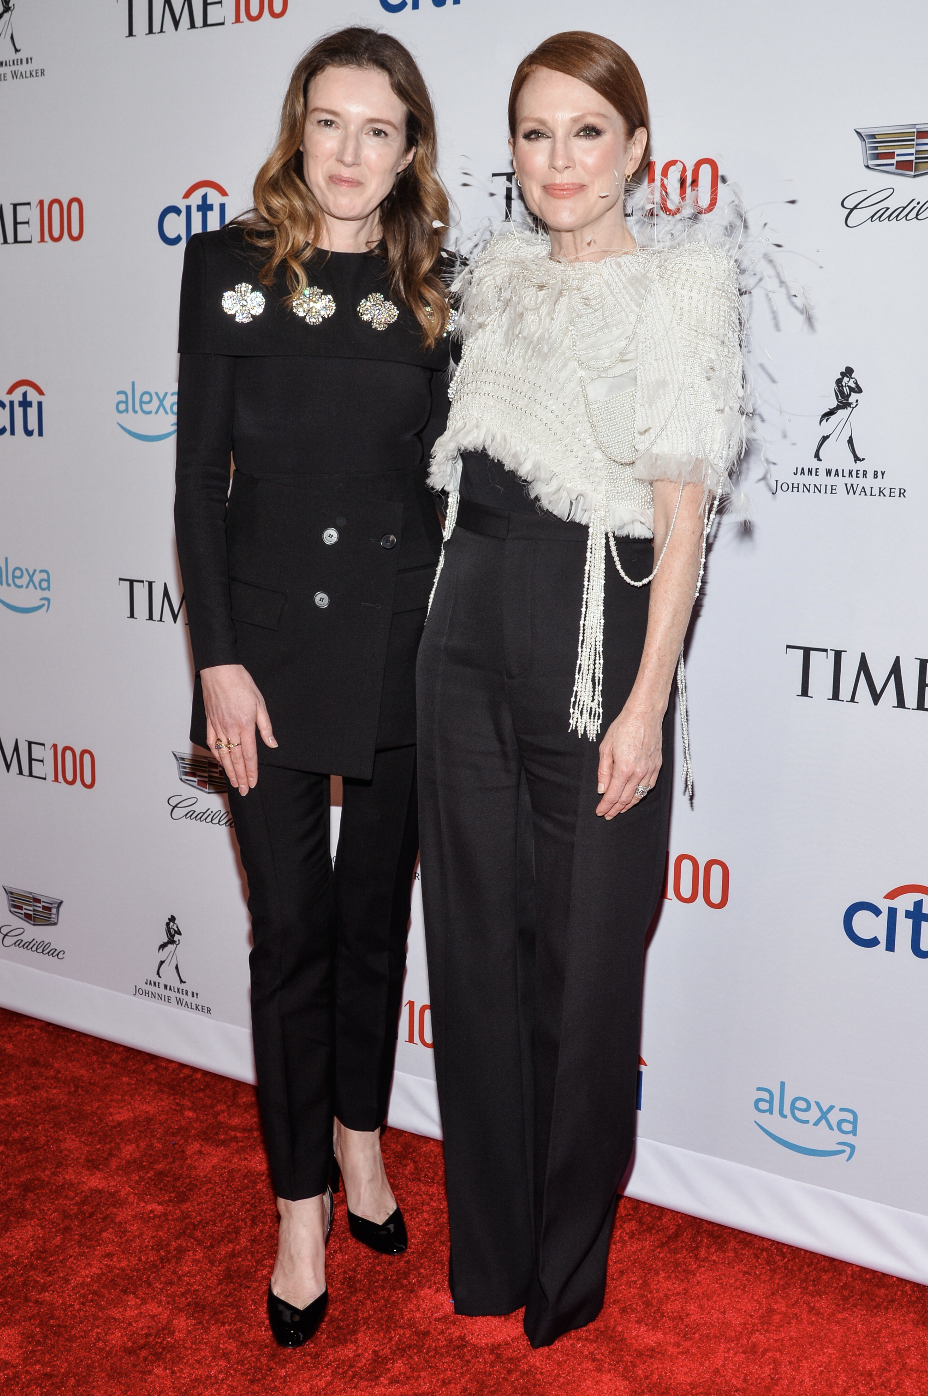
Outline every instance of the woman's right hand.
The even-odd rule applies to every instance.
[[[264,699],[247,670],[240,664],[227,664],[202,669],[200,673],[207,723],[207,739],[210,750],[216,753],[229,781],[243,796],[256,785],[258,776],[257,750],[255,727],[267,747],[277,747]],[[217,741],[224,743],[220,750],[216,750]],[[225,743],[233,743],[231,751]]]

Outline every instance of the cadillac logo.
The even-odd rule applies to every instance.
[[[928,174],[928,122],[855,129],[861,141],[863,160],[866,168],[911,177]]]
[[[26,923],[35,926],[57,925],[62,900],[37,894],[21,889],[3,886],[6,895],[10,912]]]
[[[225,793],[227,789],[226,777],[219,763],[207,756],[197,756],[173,752],[177,767],[178,776],[182,783],[206,793]]]

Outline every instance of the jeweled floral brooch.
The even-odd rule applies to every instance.
[[[384,331],[397,320],[399,313],[397,307],[380,293],[373,293],[363,299],[358,306],[358,313],[360,318],[371,325],[374,330]]]
[[[334,314],[336,308],[334,299],[314,285],[303,289],[293,305],[293,312],[308,324],[317,325]]]
[[[252,286],[247,283],[240,283],[231,291],[225,292],[222,297],[222,308],[228,315],[233,315],[238,323],[247,323],[262,313],[265,306],[265,297],[261,292],[253,290]]]

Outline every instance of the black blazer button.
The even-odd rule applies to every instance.
[[[397,538],[391,534],[386,534],[381,538],[380,543],[381,547],[387,549],[391,549],[397,544]]]
[[[329,598],[327,594],[319,590],[314,596],[314,601],[317,607],[323,609],[328,607],[329,603]]]

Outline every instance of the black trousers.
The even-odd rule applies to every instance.
[[[583,586],[586,528],[545,516],[507,514],[462,502],[419,653],[418,672],[421,867],[437,1074],[444,1138],[451,1241],[451,1285],[456,1311],[468,1315],[503,1314],[525,1305],[524,1330],[536,1348],[593,1319],[601,1309],[617,1189],[631,1157],[634,1139],[643,955],[646,932],[659,899],[666,851],[670,789],[671,711],[664,722],[664,767],[651,794],[609,823],[596,816],[598,744],[568,731]],[[603,730],[621,709],[636,677],[647,626],[648,588],[632,588],[619,577],[607,556]],[[627,575],[644,578],[652,565],[651,543],[626,540],[618,546]]]
[[[412,881],[418,846],[414,745],[376,752],[372,780],[344,780],[339,839],[334,873],[330,856],[328,776],[262,765],[256,787],[245,796],[230,792],[230,804],[246,876],[254,942],[250,957],[252,1022],[260,1108],[273,1183],[278,1196],[295,1201],[325,1191],[331,1162],[333,1114],[352,1130],[374,1130],[386,1120],[403,980]]]

